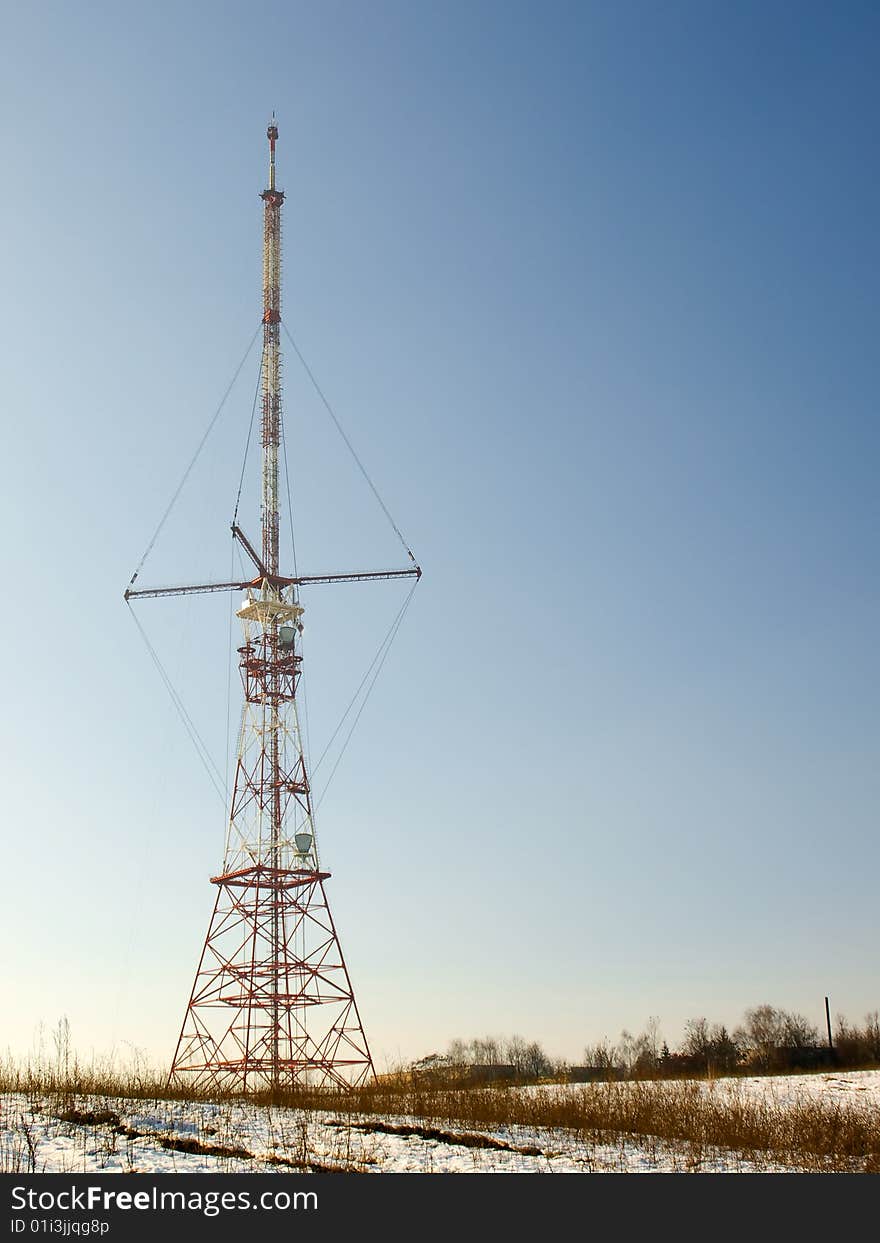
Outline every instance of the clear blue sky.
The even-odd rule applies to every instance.
[[[692,1015],[735,1024],[745,1007],[766,1000],[820,1020],[823,995],[854,1020],[878,1005],[878,337],[877,6],[857,3],[264,4],[48,4],[7,7],[0,65],[4,486],[3,888],[0,1046],[26,1053],[38,1024],[67,1014],[80,1051],[143,1048],[156,1062],[170,1058],[210,912],[223,838],[223,809],[197,762],[121,599],[126,582],[260,319],[260,212],[268,113],[279,118],[279,181],[286,188],[284,317],[426,571],[406,620],[319,814],[319,832],[337,923],[376,1060],[421,1056],[458,1036],[519,1032],[576,1061],[586,1044],[657,1015],[671,1044]],[[288,351],[286,410],[301,569],[396,565],[401,551]],[[229,571],[229,527],[256,377],[255,354],[141,578],[156,583]],[[330,587],[306,600],[309,731],[315,759],[402,600],[399,587]],[[228,600],[145,602],[138,612],[219,763],[226,749]],[[256,529],[253,457],[242,515]]]

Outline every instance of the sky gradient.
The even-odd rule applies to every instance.
[[[518,1032],[577,1062],[587,1044],[656,1017],[672,1045],[691,1016],[730,1024],[764,1000],[821,1021],[823,996],[853,1020],[878,1007],[878,926],[878,317],[877,6],[857,3],[277,4],[33,5],[7,9],[0,62],[5,278],[0,304],[4,441],[4,851],[10,865],[0,915],[1,1046],[22,1054],[65,1013],[77,1048],[170,1060],[210,913],[225,817],[142,645],[121,594],[259,322],[266,119],[274,108],[285,209],[283,316],[425,572],[404,624],[317,817],[331,903],[377,1064],[443,1049],[452,1037]],[[402,551],[288,348],[284,394],[298,562],[304,572],[401,564]],[[140,579],[168,583],[228,574],[232,515],[259,362],[255,349]],[[402,601],[404,587],[328,586],[304,601],[310,755],[317,758]],[[145,601],[137,611],[219,765],[228,748],[229,600]],[[251,453],[241,511],[246,531],[258,527],[257,458]]]

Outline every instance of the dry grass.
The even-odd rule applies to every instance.
[[[659,1143],[687,1154],[687,1165],[695,1169],[717,1152],[733,1154],[745,1161],[772,1161],[803,1171],[880,1172],[880,1108],[806,1099],[789,1105],[745,1090],[736,1080],[610,1082],[563,1088],[521,1089],[498,1085],[468,1088],[418,1085],[407,1075],[401,1074],[351,1092],[310,1090],[249,1096],[250,1104],[300,1109],[306,1117],[330,1113],[343,1127],[363,1129],[366,1117],[420,1120],[424,1128],[455,1128],[475,1133],[510,1127],[556,1132],[583,1143],[596,1144],[627,1140],[649,1146]],[[118,1100],[147,1102],[235,1101],[234,1095],[167,1089],[164,1074],[72,1069],[65,1075],[34,1067],[17,1068],[9,1064],[0,1067],[0,1091],[21,1093],[59,1116],[86,1099],[112,1109]],[[24,1135],[14,1158],[28,1165],[27,1139]]]
[[[511,1126],[562,1132],[578,1141],[597,1144],[625,1138],[638,1142],[647,1139],[688,1150],[690,1164],[697,1166],[717,1150],[733,1153],[745,1161],[763,1156],[800,1170],[880,1172],[880,1110],[821,1100],[784,1104],[748,1092],[734,1080],[713,1080],[708,1083],[657,1081],[599,1083],[564,1089],[520,1090],[504,1086],[476,1088],[419,1088],[402,1077],[397,1082],[374,1085],[349,1094],[334,1094],[332,1109],[353,1121],[365,1115],[402,1116],[420,1119],[429,1124],[488,1130]],[[287,1103],[318,1109],[329,1107],[326,1094],[299,1093]]]

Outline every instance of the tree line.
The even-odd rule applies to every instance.
[[[880,1065],[880,1011],[867,1014],[863,1025],[853,1024],[839,1014],[832,1029],[832,1046],[807,1017],[764,1003],[746,1010],[741,1023],[731,1030],[702,1016],[686,1021],[683,1042],[673,1051],[661,1037],[657,1018],[650,1018],[644,1030],[636,1036],[625,1030],[614,1044],[604,1040],[584,1050],[585,1065],[632,1078],[659,1074],[730,1072],[738,1070],[764,1071],[802,1069],[830,1064],[850,1068]]]
[[[743,1071],[767,1072],[809,1068],[832,1064],[840,1068],[880,1067],[880,1010],[867,1014],[862,1025],[852,1023],[839,1014],[832,1029],[832,1048],[817,1026],[804,1016],[764,1003],[746,1010],[741,1023],[732,1029],[701,1016],[686,1021],[682,1042],[672,1050],[661,1034],[659,1019],[652,1016],[637,1036],[624,1029],[616,1041],[603,1040],[584,1049],[583,1066],[575,1067],[549,1056],[540,1043],[517,1036],[499,1038],[490,1036],[451,1040],[445,1055],[432,1055],[417,1066],[506,1068],[519,1081],[558,1077],[577,1071],[589,1072],[590,1077],[638,1078]]]

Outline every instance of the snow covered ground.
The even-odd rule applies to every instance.
[[[798,1073],[794,1074],[723,1078],[693,1081],[666,1081],[671,1084],[678,1082],[696,1082],[703,1091],[730,1098],[745,1096],[784,1107],[810,1101],[834,1102],[871,1110],[880,1110],[880,1070]],[[560,1085],[545,1084],[521,1090],[531,1092],[578,1092],[583,1085]],[[626,1089],[626,1082],[619,1087]]]
[[[709,1153],[685,1143],[674,1147],[649,1137],[606,1143],[576,1141],[566,1130],[505,1127],[476,1133],[451,1124],[442,1127],[411,1118],[356,1117],[227,1103],[221,1105],[80,1098],[73,1110],[54,1110],[48,1102],[12,1094],[0,1097],[0,1172],[289,1172],[293,1170],[354,1170],[364,1172],[679,1172],[783,1172],[786,1168],[771,1160],[747,1159],[722,1151]],[[810,1100],[838,1102],[873,1117],[880,1125],[880,1071],[866,1071],[719,1080],[701,1084],[701,1091],[726,1095],[748,1094],[781,1109]],[[522,1090],[570,1093],[580,1088],[547,1086]]]

